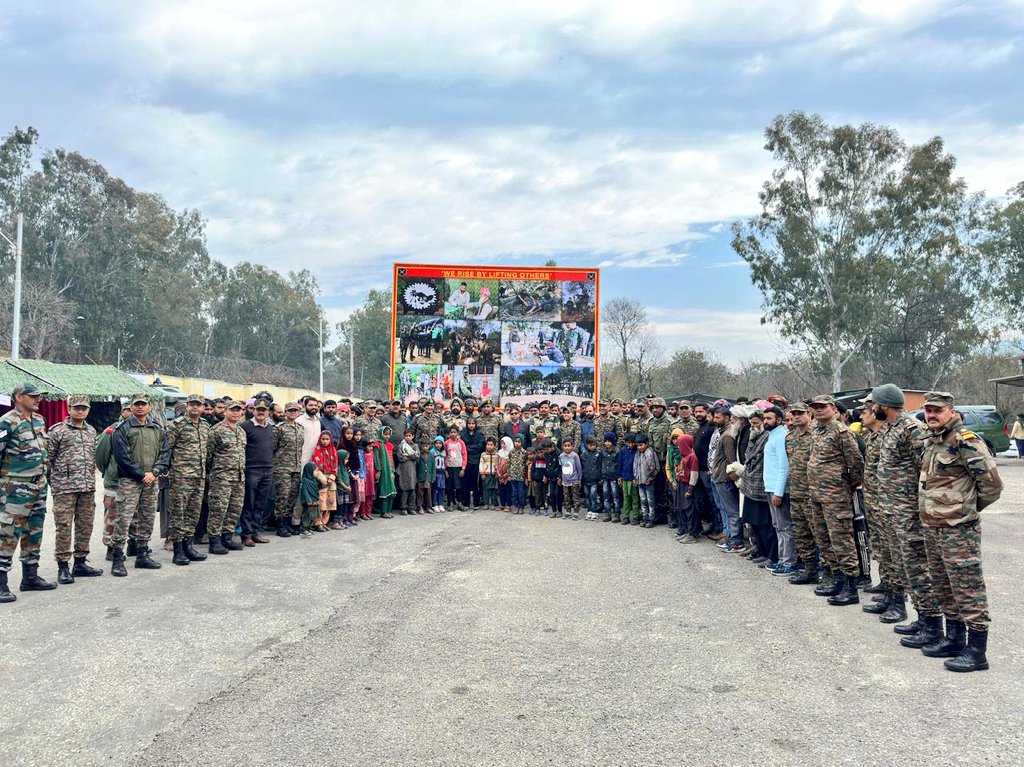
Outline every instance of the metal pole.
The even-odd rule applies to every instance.
[[[350,318],[349,322],[348,331],[350,351],[349,357],[350,369],[350,383],[349,392],[350,396],[354,396],[355,391],[354,360],[354,327]]]
[[[12,340],[11,359],[15,361],[19,360],[20,342],[20,313],[21,309],[22,269],[23,218],[23,213],[17,213],[17,223],[15,253],[15,272],[13,306]]]
[[[320,398],[323,399],[324,395],[324,373],[323,350],[323,319],[321,315],[319,324],[320,330],[318,338],[319,340],[319,390]]]

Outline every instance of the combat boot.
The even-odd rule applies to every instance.
[[[105,561],[112,562],[113,560],[113,550],[114,552],[113,546],[109,545],[106,548]]]
[[[97,568],[94,568],[88,565],[85,556],[76,556],[74,559],[74,565],[72,569],[72,575],[75,577],[97,577],[102,576],[103,571]]]
[[[125,553],[118,547],[113,547],[112,555],[113,555],[111,571],[112,576],[121,577],[127,577],[127,572],[124,562],[125,562]]]
[[[277,525],[276,534],[279,537],[286,538],[291,536],[290,523],[283,519],[278,521]]]
[[[133,557],[137,555],[138,551],[138,547],[137,542],[133,539],[129,538],[127,542],[126,557]]]
[[[969,632],[966,646],[957,657],[946,660],[944,665],[948,670],[958,672],[968,672],[989,669],[989,664],[986,656],[988,631],[977,631],[972,629]]]
[[[56,589],[58,583],[45,581],[38,574],[38,563],[33,564],[23,563],[23,575],[19,590],[23,592],[26,591],[42,591]]]
[[[137,545],[137,552],[134,567],[137,569],[151,569],[149,570],[161,569],[162,565],[151,558],[151,551],[149,547],[145,545]]]
[[[835,595],[827,599],[828,603],[833,606],[846,606],[859,603],[859,597],[857,584],[858,578],[855,576],[849,576],[841,573],[839,582],[840,588],[839,592]]]
[[[212,555],[225,555],[229,553],[227,549],[224,546],[219,536],[211,536],[209,538],[209,553]]]
[[[927,645],[921,648],[924,655],[930,657],[957,658],[965,648],[966,628],[964,622],[946,617],[946,634],[935,643]]]
[[[919,620],[922,626],[920,631],[912,636],[904,636],[900,641],[902,646],[914,649],[919,649],[927,645],[935,643],[943,636],[942,631],[942,616],[919,616]]]
[[[838,574],[829,569],[825,569],[821,582],[818,587],[814,588],[814,593],[819,596],[828,597],[834,596],[839,593],[841,587],[838,580]]]
[[[887,624],[898,623],[907,619],[906,600],[904,592],[900,591],[893,591],[887,610],[878,617],[880,621]]]
[[[68,562],[58,562],[58,577],[57,582],[61,585],[69,585],[74,584],[75,581],[70,569]]]
[[[881,595],[884,598],[879,601],[862,606],[862,611],[866,613],[875,614],[884,614],[889,608],[893,595],[887,588],[886,592]]]
[[[207,559],[207,555],[195,549],[193,542],[193,538],[189,537],[182,541],[182,549],[186,557],[191,561],[203,561]],[[218,536],[210,535],[210,539],[216,538]]]
[[[190,561],[184,552],[183,541],[173,541],[173,556],[172,560],[173,564],[181,566],[186,566],[190,564]],[[137,561],[136,566],[137,568],[139,566]]]
[[[815,568],[807,566],[801,571],[795,574],[788,579],[788,583],[795,585],[803,585],[818,584],[821,580],[818,572]]]
[[[870,585],[861,589],[862,592],[866,594],[888,594],[888,588],[885,582],[880,581],[877,585]]]
[[[0,603],[5,603],[17,601],[17,596],[10,591],[8,587],[8,573],[5,571],[0,571]]]
[[[243,546],[239,543],[235,543],[233,533],[223,533],[220,537],[224,548],[230,551],[238,551],[243,549]]]

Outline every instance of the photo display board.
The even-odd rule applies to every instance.
[[[448,405],[453,397],[490,399],[496,406],[549,399],[553,404],[596,399],[598,374],[599,269],[478,267],[395,264],[393,286],[393,318],[391,342],[392,397],[407,402],[425,397]]]

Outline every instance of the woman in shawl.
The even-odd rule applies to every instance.
[[[508,436],[503,436],[500,441],[500,445],[497,452],[496,471],[498,481],[499,503],[501,510],[506,513],[511,512],[511,489],[509,470],[509,457],[513,449],[512,439]]]
[[[390,427],[384,426],[381,431],[381,440],[372,444],[372,458],[377,480],[376,494],[380,504],[381,517],[385,519],[393,518],[391,511],[393,502],[397,492],[394,480],[394,474],[391,455],[389,451],[392,431]]]
[[[315,527],[320,532],[326,531],[328,524],[334,529],[339,529],[333,517],[337,509],[337,480],[339,460],[338,453],[334,445],[332,436],[329,431],[322,431],[311,458],[317,469],[324,478],[324,483],[321,488],[319,503],[320,524]]]
[[[351,483],[350,474],[347,463],[348,452],[344,447],[337,450],[338,459],[337,490],[337,513],[330,529],[344,529],[355,524],[353,517],[351,501]]]

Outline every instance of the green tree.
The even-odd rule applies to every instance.
[[[336,328],[341,341],[334,351],[330,374],[330,378],[338,390],[367,397],[381,397],[390,396],[390,369],[392,306],[392,291],[388,290],[370,290],[362,306],[356,310],[344,321],[337,324]],[[349,344],[354,341],[354,378],[355,391],[350,391]]]
[[[981,247],[997,307],[1007,326],[1020,334],[1024,334],[1024,313],[1022,309],[1022,287],[1024,283],[1024,181],[1007,191],[1007,198],[1004,204],[992,204],[986,212],[985,226],[987,235]]]

